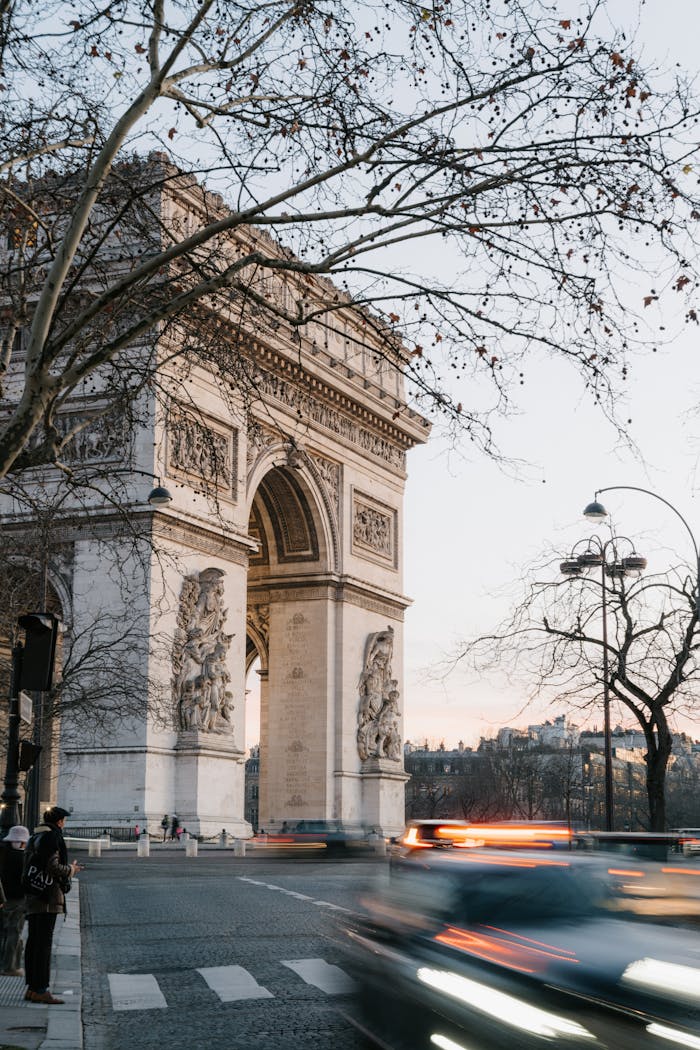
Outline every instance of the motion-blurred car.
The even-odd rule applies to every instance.
[[[278,832],[267,834],[267,841],[269,845],[300,852],[307,850],[319,851],[323,850],[331,854],[340,854],[352,849],[360,849],[368,845],[368,833],[360,826],[351,825],[338,820],[323,820],[307,819],[301,820]]]
[[[351,969],[360,991],[347,1017],[386,1050],[533,1050],[537,1047],[585,1045],[613,1050],[671,1050],[673,1045],[700,1048],[700,946],[696,931],[668,924],[653,902],[665,894],[664,879],[678,877],[657,866],[634,864],[611,868],[609,859],[583,855],[435,850],[415,854],[398,868],[384,892],[365,901],[366,914],[347,924]],[[695,868],[681,868],[682,878],[692,881]],[[642,900],[650,907],[634,908]]]
[[[463,820],[452,820],[420,819],[409,822],[403,835],[394,844],[392,851],[392,864],[425,849],[472,849],[482,847],[505,849],[571,849],[573,839],[571,829],[564,822],[539,822],[513,821],[474,823]]]

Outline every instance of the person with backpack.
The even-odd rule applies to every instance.
[[[26,847],[22,881],[27,897],[27,916],[28,934],[25,952],[25,976],[26,986],[25,999],[31,1002],[62,1006],[64,1001],[53,996],[49,989],[52,940],[57,915],[66,912],[65,895],[70,888],[70,879],[81,869],[77,862],[68,863],[66,846],[62,830],[69,812],[55,805],[44,813],[43,823],[37,827]]]
[[[27,828],[17,825],[10,828],[5,838],[0,844],[0,880],[6,899],[5,905],[0,912],[0,976],[22,976],[24,972],[21,967],[22,940],[21,935],[25,920],[26,902],[22,879],[25,846],[30,836]]]

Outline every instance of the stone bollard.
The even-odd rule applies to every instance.
[[[223,848],[227,848],[229,844],[229,838],[227,832],[223,829],[219,837],[219,846]]]
[[[244,839],[234,839],[234,856],[239,857],[244,857],[246,853],[246,843]]]
[[[150,840],[147,833],[143,833],[138,840],[137,845],[137,857],[150,857]]]
[[[379,856],[386,856],[386,841],[384,837],[376,833],[373,833],[368,836],[368,841],[373,853]]]
[[[198,840],[195,838],[190,838],[189,835],[185,844],[185,853],[186,857],[196,857],[198,854]]]
[[[90,840],[89,843],[88,853],[90,858],[101,858],[101,851],[102,843],[99,839],[97,840]]]

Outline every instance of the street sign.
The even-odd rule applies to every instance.
[[[31,696],[25,691],[21,691],[19,695],[19,712],[21,720],[27,723],[31,723],[33,718],[33,701]]]

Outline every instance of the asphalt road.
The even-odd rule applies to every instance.
[[[205,853],[191,860],[173,852],[140,859],[126,853],[90,861],[81,876],[84,1050],[147,1050],[164,1047],[172,1050],[367,1050],[370,1045],[338,1012],[349,1000],[341,925],[344,909],[353,910],[365,885],[388,877],[384,860],[317,861],[306,858],[282,859],[233,858],[229,853]]]

